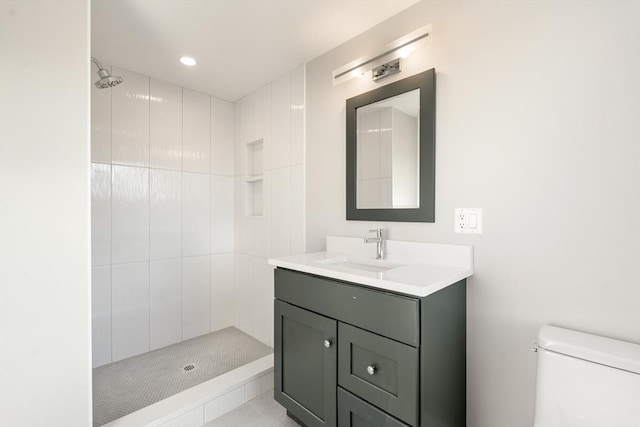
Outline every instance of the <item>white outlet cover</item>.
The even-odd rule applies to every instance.
[[[482,208],[454,208],[454,233],[473,234],[482,234]]]

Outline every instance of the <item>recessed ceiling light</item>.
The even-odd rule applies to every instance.
[[[179,58],[179,59],[182,64],[189,66],[194,66],[198,63],[197,62],[194,58],[185,56],[183,56]]]

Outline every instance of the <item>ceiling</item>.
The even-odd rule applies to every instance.
[[[92,0],[92,55],[104,64],[117,66],[234,102],[299,65],[328,51],[412,5],[420,0]],[[199,64],[191,69],[178,62],[179,56],[193,56]]]

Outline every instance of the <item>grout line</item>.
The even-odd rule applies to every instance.
[[[113,247],[113,169],[113,92],[112,88],[109,88],[109,127],[110,131],[109,135],[110,143],[109,149],[110,153],[109,181],[110,195],[109,199],[110,219],[110,237],[109,252],[110,272],[109,276],[110,304],[110,363],[113,362],[114,357],[113,352],[113,344],[114,340],[113,327]],[[111,66],[110,69],[112,71]]]
[[[181,218],[181,243],[180,284],[181,295],[180,308],[181,317],[180,340],[184,341],[184,240],[185,242],[184,235],[184,86],[181,90],[181,154],[180,158],[181,162],[180,181],[180,196]]]
[[[99,161],[92,161],[91,163],[97,164],[101,164],[117,166],[122,167],[133,167],[141,169],[146,169],[162,171],[173,172],[182,172],[203,175],[209,175],[230,177],[234,177],[239,175],[219,174],[209,173],[205,172],[193,171],[183,171],[180,169],[174,169],[157,167],[134,165],[136,164],[114,163],[110,163]]]
[[[148,120],[148,151],[149,155],[148,160],[149,169],[148,174],[148,182],[149,188],[148,195],[149,199],[148,204],[149,220],[148,231],[149,229],[148,242],[148,252],[149,256],[148,267],[148,334],[149,337],[148,342],[148,351],[151,351],[152,345],[152,322],[151,317],[152,313],[151,300],[151,194],[152,188],[151,159],[151,78],[148,76],[148,113],[149,111]]]

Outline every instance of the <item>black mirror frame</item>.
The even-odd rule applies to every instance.
[[[366,93],[348,99],[346,104],[346,220],[383,221],[424,222],[435,222],[435,110],[436,106],[435,95],[435,68],[423,72],[389,84]],[[420,126],[419,130],[420,146],[419,154],[420,176],[419,207],[406,209],[358,209],[356,203],[357,168],[356,115],[357,108],[364,106],[420,88]]]

